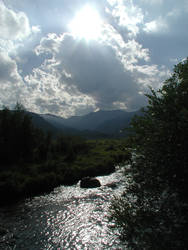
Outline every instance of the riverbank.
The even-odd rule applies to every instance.
[[[23,163],[7,166],[0,171],[0,205],[2,205],[15,202],[21,199],[48,192],[60,185],[72,185],[78,182],[82,178],[88,176],[94,176],[110,174],[115,171],[115,165],[130,160],[130,152],[125,149],[125,142],[118,140],[92,140],[85,142],[83,151],[80,149],[78,154],[62,156],[59,153],[57,156],[40,163]]]

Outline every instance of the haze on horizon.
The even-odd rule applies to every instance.
[[[169,76],[173,66],[188,56],[188,34],[187,30],[188,20],[188,4],[187,0],[176,1],[172,0],[89,0],[66,1],[62,0],[47,1],[43,0],[32,1],[28,0],[21,1],[17,0],[0,0],[0,95],[0,106],[6,106],[13,107],[17,101],[22,103],[28,111],[40,113],[49,113],[65,117],[76,115],[83,115],[96,110],[108,110],[121,109],[129,111],[136,110],[147,104],[144,94],[148,92],[148,85],[157,90]]]

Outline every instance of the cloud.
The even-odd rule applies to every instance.
[[[96,102],[98,107],[105,108],[110,105],[119,98],[121,91],[130,93],[131,89],[129,84],[126,85],[126,78],[130,83],[131,79],[124,71],[124,68],[120,61],[116,58],[115,51],[108,46],[103,45],[96,42],[91,42],[88,46],[83,40],[78,42],[72,37],[68,35],[66,35],[59,37],[55,36],[51,36],[52,41],[49,41],[49,37],[47,37],[46,42],[43,38],[42,42],[37,51],[49,53],[50,49],[54,59],[54,62],[59,62],[54,65],[51,63],[49,66],[59,77],[61,84],[65,84],[69,87],[74,86],[74,89],[88,96],[92,96]],[[66,72],[70,76],[68,80],[66,75],[62,72]],[[46,47],[47,43],[49,47]]]
[[[22,11],[16,11],[9,7],[9,8],[0,0],[0,53],[7,54],[7,56],[10,60],[14,61],[15,65],[16,65],[18,74],[22,74],[24,75],[31,71],[29,68],[33,69],[31,64],[35,65],[37,64],[37,57],[35,54],[35,59],[36,63],[32,62],[34,58],[32,50],[33,45],[36,41],[37,37],[41,30],[39,25],[31,25],[28,16]],[[29,66],[28,63],[29,62],[31,63]],[[7,73],[7,79],[9,76]]]
[[[148,5],[153,5],[151,6],[156,5],[160,5],[165,1],[163,0],[141,0],[141,2],[142,2]],[[139,0],[139,1],[140,1],[140,0]]]
[[[1,64],[0,71],[0,105],[6,105],[12,107],[18,100],[24,104],[26,99],[29,95],[21,74],[21,70],[18,66],[20,61],[22,60],[18,54],[19,50],[24,46],[23,40],[24,42],[26,38],[30,37],[31,33],[35,32],[36,28],[31,32],[31,30],[28,18],[24,12],[18,12],[6,7],[1,1],[0,4],[0,66]]]
[[[26,104],[27,108],[36,112],[43,113],[52,113],[61,115],[66,117],[77,114],[84,114],[93,111],[95,108],[95,103],[92,97],[90,97],[80,92],[73,86],[68,86],[65,84],[61,84],[59,80],[58,72],[54,72],[54,70],[52,66],[43,65],[40,69],[35,69],[32,74],[25,77],[25,81],[27,84],[27,88],[29,95],[29,99]]]
[[[24,12],[16,12],[11,9],[8,9],[1,1],[0,4],[0,36],[2,39],[15,40],[21,40],[25,38],[29,35],[31,31],[28,18],[27,17]]]
[[[18,80],[17,69],[16,63],[8,56],[9,55],[5,53],[1,53],[0,56],[1,67],[0,68],[0,80],[3,81],[16,81]]]
[[[168,32],[168,26],[166,22],[160,17],[156,20],[154,20],[150,22],[146,23],[145,22],[145,27],[143,29],[145,32],[150,33],[161,33]]]
[[[172,69],[174,64],[171,58],[177,59],[179,61],[183,58],[187,56],[187,46],[186,42],[188,39],[187,26],[188,18],[186,10],[186,1],[175,1],[167,0],[158,2],[152,1],[148,4],[146,0],[140,1],[136,0],[135,3],[143,10],[144,16],[143,23],[141,27],[140,32],[137,36],[137,41],[150,50],[150,59],[154,64],[161,65],[165,65],[167,67]]]
[[[159,86],[165,74],[160,74],[160,69],[156,66],[144,64],[139,66],[140,62],[149,62],[149,51],[133,39],[125,42],[119,33],[111,26],[106,26],[105,34],[102,40],[98,41],[90,41],[88,44],[84,39],[79,41],[69,34],[65,34],[61,35],[51,34],[41,39],[40,45],[36,47],[35,51],[39,57],[47,53],[50,59],[46,59],[42,67],[42,71],[46,73],[45,79],[50,75],[56,79],[58,84],[56,94],[57,98],[65,100],[64,96],[81,96],[92,102],[91,109],[95,110],[96,108],[103,109],[112,109],[123,108],[129,110],[133,110],[137,109],[141,106],[146,104],[146,100],[143,94],[148,87],[148,85]],[[66,105],[71,105],[72,109],[71,113],[77,112],[80,108],[75,99],[66,98]],[[52,80],[48,86],[46,81],[39,79],[48,89],[54,89]],[[32,83],[37,78],[33,75]]]
[[[110,13],[111,14],[113,18],[115,18],[119,26],[124,27],[128,30],[128,34],[126,34],[130,37],[135,36],[139,33],[139,26],[143,21],[143,14],[141,8],[140,8],[133,4],[134,3],[130,0],[122,1],[124,0],[108,0],[108,4],[109,3],[111,7],[109,8],[107,8],[108,13]]]
[[[0,71],[0,90],[1,88],[0,95],[0,101],[1,105],[5,105],[10,106],[14,105],[17,101],[21,101],[23,96],[24,89],[21,89],[24,87],[22,79],[19,74],[17,66],[15,61],[10,58],[7,53],[0,52],[0,66],[1,64]]]
[[[117,31],[114,27],[110,25],[106,25],[105,27],[104,36],[104,43],[108,45],[113,48],[116,52],[116,56],[121,60],[124,65],[126,64],[127,66],[137,62],[141,59],[145,61],[149,61],[149,50],[145,48],[140,44],[133,38],[132,39],[128,38],[125,39],[120,32]]]
[[[33,34],[36,34],[41,32],[41,29],[39,25],[35,26],[32,26],[31,29]]]
[[[149,85],[157,89],[168,76],[171,65],[186,57],[188,35],[187,30],[187,1],[157,0],[110,0],[92,1],[93,6],[98,10],[104,22],[102,28],[102,34],[99,39],[95,41],[91,40],[87,42],[83,39],[77,39],[67,32],[68,23],[85,4],[92,3],[88,0],[76,1],[55,0],[45,5],[43,0],[31,4],[31,0],[19,1],[6,0],[6,5],[0,0],[0,85],[1,89],[0,98],[0,103],[8,105],[20,99],[28,110],[43,113],[48,112],[65,116],[86,114],[97,109],[120,109],[134,110],[146,104],[146,99],[144,95],[148,90]]]

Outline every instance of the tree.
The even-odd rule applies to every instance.
[[[40,138],[36,136],[36,131],[37,131],[34,127],[32,123],[31,117],[26,112],[21,104],[17,103],[14,109],[10,110],[5,107],[0,112],[0,161],[3,165],[19,163],[23,161],[32,161],[35,147],[38,145],[38,139],[40,142]]]
[[[188,185],[187,181],[188,177],[188,58],[175,66],[172,76],[164,82],[162,88],[157,91],[151,90],[151,94],[146,95],[148,99],[148,104],[147,108],[143,109],[143,115],[134,118],[131,124],[132,136],[130,140],[133,148],[135,149],[135,160],[132,162],[131,167],[127,172],[131,176],[129,185],[121,198],[117,198],[112,202],[111,211],[111,217],[116,223],[117,228],[121,231],[122,236],[127,242],[129,249],[154,249],[159,250],[182,249],[188,249],[187,231],[188,201]]]

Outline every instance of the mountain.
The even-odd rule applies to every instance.
[[[27,114],[31,117],[33,125],[38,128],[41,129],[46,132],[50,132],[55,135],[59,133],[60,131],[52,124],[47,121],[42,117],[38,114],[32,112],[28,112],[27,110]]]
[[[122,136],[127,134],[128,133],[124,130],[129,127],[130,122],[133,117],[134,116],[139,114],[139,111],[135,111],[137,112],[124,112],[116,116],[109,120],[107,120],[99,124],[100,125],[96,127],[96,130],[101,132],[102,133],[103,133]]]
[[[121,131],[126,127],[128,127],[131,120],[134,115],[139,114],[140,114],[140,111],[131,112],[127,112],[122,110],[104,111],[100,110],[102,111],[93,112],[88,114],[84,116],[74,116],[66,119],[61,117],[49,114],[42,114],[41,117],[45,119],[50,124],[58,129],[62,129],[65,132],[73,132],[76,134],[82,135],[87,134],[88,136],[92,134],[96,136],[97,134],[103,137],[107,136],[111,136],[118,137],[126,134],[125,133]]]
[[[97,128],[102,124],[113,119],[117,119],[118,117],[126,115],[125,114],[125,112],[120,110],[110,111],[104,111],[100,110],[102,111],[93,112],[88,114],[84,116],[74,116],[66,120],[65,123],[66,125],[82,130],[98,130]]]
[[[49,114],[40,114],[40,117],[50,124],[57,129],[68,133],[68,132],[73,133],[78,133],[77,129],[72,127],[68,125],[66,127],[65,123],[66,125],[66,119],[55,115]]]
[[[88,126],[79,126],[79,121],[83,119],[85,117],[79,116],[75,116],[68,119],[63,118],[55,115],[49,114],[41,114],[40,117],[50,124],[59,131],[61,131],[61,133],[68,135],[74,135],[79,136],[90,139],[103,138],[110,137],[105,134],[106,133],[102,133],[99,131],[91,130],[86,127]]]
[[[26,112],[32,119],[33,125],[38,128],[43,130],[45,132],[51,132],[52,135],[56,137],[62,134],[67,135],[76,136],[80,136],[84,138],[90,139],[111,138],[116,138],[126,136],[128,132],[124,132],[124,128],[128,127],[132,117],[136,114],[140,114],[140,111],[132,112],[128,112],[120,110],[115,110],[111,111],[103,111],[93,112],[88,114],[84,116],[74,116],[67,119],[62,117],[50,114],[39,114],[27,111]]]
[[[47,114],[49,115],[40,115],[36,113],[31,112],[27,112],[28,114],[32,119],[33,125],[38,128],[43,130],[45,132],[51,132],[55,137],[62,134],[71,135],[79,135],[80,133],[80,131],[72,128],[67,127],[60,123],[60,124],[57,122],[56,121],[57,118],[57,121],[62,121],[60,120],[64,118],[62,118],[57,116],[57,117],[53,115]],[[53,122],[47,117],[56,117]]]

